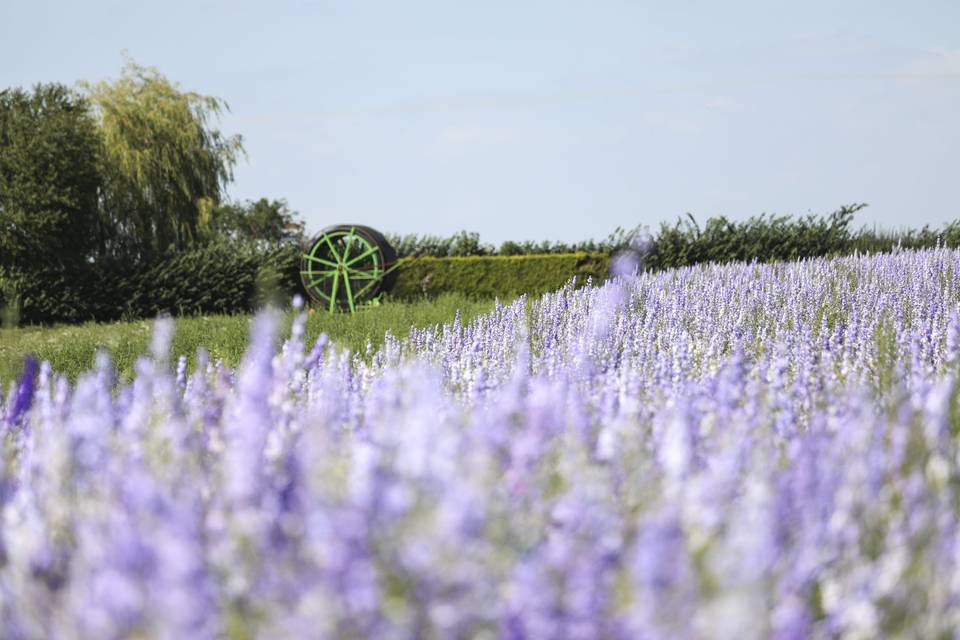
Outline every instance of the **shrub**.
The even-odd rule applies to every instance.
[[[719,262],[750,261],[767,262],[846,253],[851,249],[851,235],[848,228],[854,214],[866,205],[853,205],[844,207],[825,217],[812,216],[796,219],[786,216],[757,216],[742,222],[731,222],[724,217],[710,218],[702,231],[691,214],[672,225],[662,225],[646,267],[656,270],[672,268],[705,262]]]
[[[4,296],[4,291],[19,291],[19,317],[23,323],[70,323],[153,317],[162,312],[178,315],[246,313],[268,297],[288,298],[297,292],[302,293],[298,272],[299,251],[296,247],[286,246],[264,251],[250,245],[234,244],[217,244],[170,255],[152,262],[114,261],[88,265],[84,270],[68,271],[54,268],[38,269],[27,272],[8,270],[0,274],[0,308],[6,306],[11,295]]]

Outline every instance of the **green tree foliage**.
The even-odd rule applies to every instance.
[[[646,230],[642,225],[626,231],[619,227],[601,241],[590,240],[573,243],[542,241],[504,241],[499,248],[480,242],[479,234],[475,232],[461,231],[449,237],[409,234],[405,235],[387,234],[386,238],[396,250],[399,257],[425,256],[438,257],[456,257],[497,255],[508,256],[579,253],[612,253],[630,246],[634,240],[646,234]]]
[[[387,240],[396,251],[399,257],[416,256],[449,257],[454,256],[490,255],[495,253],[494,246],[480,243],[479,234],[475,232],[461,231],[449,237],[409,234],[405,235],[389,234],[385,236]]]
[[[243,203],[231,202],[215,207],[211,213],[205,229],[209,239],[227,239],[235,241],[247,241],[266,246],[300,242],[304,235],[304,223],[298,219],[298,212],[291,211],[285,199],[271,200],[263,198],[256,201],[247,201]]]
[[[226,137],[211,124],[228,106],[220,99],[182,90],[154,68],[142,67],[128,60],[119,79],[113,82],[83,83],[99,120],[102,143],[100,170],[103,178],[101,251],[111,255],[130,254],[143,258],[158,256],[170,248],[179,249],[195,244],[214,207],[220,203],[238,157],[244,152],[240,136]]]
[[[864,204],[847,205],[826,216],[808,216],[799,218],[760,215],[741,222],[733,222],[722,216],[709,219],[702,230],[690,213],[687,220],[682,219],[672,225],[662,224],[654,249],[647,261],[647,267],[655,269],[671,268],[706,262],[758,261],[764,262],[841,254],[852,251],[855,235],[848,229],[856,212],[868,206]]]
[[[86,101],[61,84],[36,85],[32,92],[16,89],[0,91],[0,269],[21,270],[42,266],[78,267],[94,250],[98,188],[100,184],[97,168],[98,141],[96,127]]]
[[[16,89],[0,91],[0,325],[14,325],[18,322],[25,293],[23,274],[41,268],[50,268],[65,272],[82,271],[94,245],[97,197],[99,178],[96,170],[97,138],[95,125],[86,102],[61,84],[36,85],[32,92]]]

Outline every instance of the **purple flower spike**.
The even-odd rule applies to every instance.
[[[38,366],[37,361],[34,356],[28,355],[25,359],[23,372],[18,383],[12,403],[9,408],[6,420],[8,426],[12,427],[20,424],[24,416],[30,407],[34,396],[36,377]]]
[[[313,347],[306,357],[303,364],[304,369],[309,370],[313,369],[320,361],[323,356],[329,340],[326,333],[321,333],[318,337]]]
[[[709,265],[612,279],[600,286],[566,287],[536,299],[494,305],[489,314],[383,338],[382,347],[351,352],[322,335],[305,354],[305,314],[300,312],[279,351],[277,314],[263,314],[254,324],[248,349],[236,372],[199,351],[192,375],[170,350],[171,321],[158,321],[151,356],[140,359],[132,383],[120,382],[105,354],[76,384],[28,358],[21,378],[4,382],[0,421],[0,637],[323,638],[681,638],[951,637],[960,618],[957,383],[960,374],[960,250],[947,249],[772,264]]]

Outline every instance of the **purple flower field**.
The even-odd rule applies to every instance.
[[[118,385],[105,355],[73,386],[40,363],[0,397],[0,639],[50,638],[455,638],[568,639],[953,637],[960,624],[960,413],[957,378],[960,349],[960,252],[946,249],[773,265],[706,266],[612,280],[599,287],[566,288],[537,300],[518,300],[464,326],[459,322],[388,339],[376,353],[350,354],[325,343],[303,345],[303,316],[295,322],[290,341],[277,345],[279,314],[264,312],[254,322],[249,349],[237,371],[203,360],[192,375],[169,354],[171,322],[157,322],[151,357],[140,360],[133,384]]]

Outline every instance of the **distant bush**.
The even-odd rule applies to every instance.
[[[263,251],[251,245],[222,243],[169,255],[151,262],[118,261],[88,265],[86,269],[73,271],[50,268],[22,272],[0,271],[0,308],[16,302],[19,321],[27,324],[72,323],[153,317],[162,312],[178,315],[246,313],[268,296],[288,298],[302,289],[299,280],[299,249],[290,245]],[[18,292],[19,300],[9,300],[12,291]]]
[[[545,241],[506,241],[497,249],[493,245],[481,243],[478,232],[461,231],[450,237],[387,234],[386,238],[396,250],[398,257],[427,256],[431,257],[502,256],[584,253],[605,253],[610,254],[630,246],[633,241],[647,232],[641,225],[630,230],[625,230],[619,227],[606,238],[599,241],[590,240],[576,243],[569,243]]]
[[[846,206],[824,217],[810,216],[795,219],[788,216],[759,216],[740,222],[732,222],[723,217],[711,218],[701,230],[691,214],[672,225],[663,224],[645,264],[647,268],[654,270],[665,269],[706,262],[758,261],[765,262],[838,254],[851,250],[853,237],[849,229],[853,215],[866,205]]]
[[[408,235],[386,234],[386,239],[397,252],[398,257],[421,256],[441,257],[490,255],[496,252],[491,245],[480,244],[479,233],[462,231],[447,238],[431,235]]]
[[[846,252],[872,253],[889,252],[895,248],[906,249],[920,249],[938,246],[953,247],[960,247],[960,220],[945,224],[941,230],[934,230],[925,225],[921,230],[891,231],[879,231],[875,229],[864,228],[857,232],[852,238]]]
[[[950,222],[938,231],[926,226],[919,230],[879,231],[865,227],[855,230],[850,229],[854,214],[867,205],[855,204],[843,207],[827,216],[810,216],[795,218],[788,216],[757,216],[742,222],[732,222],[723,217],[709,219],[702,229],[691,215],[672,224],[663,224],[644,261],[644,267],[649,270],[660,270],[707,262],[757,261],[767,262],[858,253],[888,252],[896,248],[919,249],[939,246],[960,247],[960,221]]]

